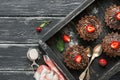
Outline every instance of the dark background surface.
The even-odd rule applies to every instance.
[[[0,80],[35,80],[33,77],[33,72],[30,66],[31,62],[27,59],[26,54],[29,48],[32,47],[38,47],[38,45],[37,43],[39,39],[43,38],[46,33],[62,19],[64,19],[67,15],[68,14],[80,5],[84,0],[0,0]],[[42,21],[45,21],[43,20],[48,20],[52,21],[49,25],[44,28],[41,33],[37,33],[36,31],[36,27],[39,26]],[[42,64],[43,61],[39,61],[39,64]]]
[[[30,66],[31,62],[28,60],[27,59],[26,55],[28,48],[33,47],[38,47],[38,43],[37,45],[38,40],[43,38],[47,31],[57,24],[60,20],[65,18],[67,15],[68,14],[80,5],[84,0],[11,0],[0,0],[0,80],[34,80],[33,76],[33,72]],[[41,33],[37,33],[35,29],[43,20],[51,20],[52,22],[47,26],[43,29]],[[108,73],[105,74],[107,75],[111,75],[113,74],[109,74],[109,72],[114,71],[118,72],[118,67],[120,64],[115,64],[118,66],[116,67],[111,68],[113,69],[108,70]],[[109,80],[119,80],[120,73],[118,73]],[[39,61],[39,64],[42,64],[42,61]]]

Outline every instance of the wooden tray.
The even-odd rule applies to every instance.
[[[74,32],[76,36],[73,38],[75,38],[79,41],[79,45],[81,45],[85,47],[87,46],[91,46],[93,48],[96,44],[101,43],[101,42],[105,35],[107,35],[107,34],[112,32],[116,32],[120,33],[120,31],[114,31],[106,27],[104,19],[104,13],[106,9],[107,8],[112,5],[114,4],[119,5],[120,5],[120,1],[118,0],[97,0],[88,7],[81,13],[75,15],[73,19],[73,17],[69,17],[69,14],[67,18],[68,21],[66,21],[67,24],[66,25],[63,23],[64,26],[63,27],[61,22],[60,25],[61,23],[61,27],[56,27],[48,33],[50,34],[46,36],[48,37],[47,38],[42,40],[45,41],[46,41],[47,45],[52,49],[53,53],[50,54],[55,54],[57,58],[61,61],[64,66],[66,66],[63,60],[63,53],[61,53],[57,50],[56,45],[57,40],[58,36],[62,33],[66,31],[68,31],[68,35],[70,30]],[[89,80],[112,80],[112,78],[116,75],[114,74],[118,73],[117,76],[120,72],[120,61],[119,57],[113,58],[111,58],[105,55],[105,53],[101,53],[103,54],[98,58],[95,59],[90,68],[91,79]],[[81,39],[78,34],[76,30],[76,25],[79,19],[85,15],[93,15],[97,17],[101,21],[103,26],[103,30],[101,34],[98,39],[97,39],[93,41],[87,42]],[[69,67],[64,67],[73,75],[76,80],[78,80],[78,78],[82,71],[81,70],[77,71],[67,68]],[[108,65],[104,68],[103,68],[98,65],[98,59],[100,59],[101,58],[106,58],[108,61]],[[65,48],[68,47],[68,44],[65,44]],[[50,38],[49,40],[46,39]],[[69,21],[71,22],[67,23]],[[71,78],[70,80],[72,80]],[[53,35],[55,36],[52,36]]]

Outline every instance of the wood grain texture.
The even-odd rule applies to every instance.
[[[38,42],[39,39],[43,38],[45,33],[51,28],[55,25],[62,19],[64,18],[62,17],[46,17],[48,18],[44,17],[0,17],[0,43],[34,43]],[[52,21],[49,25],[45,26],[41,32],[39,34],[36,30],[36,26],[37,27],[44,21],[46,20],[47,22],[48,20]]]
[[[0,16],[43,16],[41,17],[46,16],[65,16],[71,12],[73,10],[85,0],[11,0],[13,1],[7,0],[3,0],[5,1],[0,0]]]
[[[111,80],[114,79],[114,78],[111,77],[114,77],[116,73],[117,74],[118,73],[119,74],[120,73],[120,61],[112,67],[110,70],[108,70],[105,74],[103,74],[103,76],[101,78],[99,78],[99,80]],[[111,78],[112,78],[112,79]]]
[[[52,32],[52,27],[55,25],[68,14],[80,5],[85,0],[68,0],[70,1],[64,0],[17,0],[11,0],[13,1],[5,0],[0,0],[0,79],[5,80],[34,80],[32,70],[30,66],[31,62],[27,59],[26,55],[27,51],[30,47],[34,47],[39,48],[37,43],[39,39],[40,39],[44,38],[44,34],[51,29]],[[103,54],[100,58],[104,57],[105,58],[107,59],[110,64],[105,68],[101,68],[98,64],[97,66],[96,64],[99,59],[98,57],[93,63],[90,69],[91,71],[91,80],[97,80],[99,77],[100,79],[101,80],[109,80],[110,77],[120,71],[116,70],[119,69],[120,65],[119,63],[117,63],[119,60],[119,58],[113,59],[115,58],[108,58],[108,56],[104,56]],[[103,1],[105,0],[101,0],[99,1],[97,3],[97,1],[90,7],[85,11],[85,14],[92,14],[98,17],[103,23],[105,26],[103,18],[104,14],[103,13],[108,6],[114,4],[118,4],[119,0],[106,0],[107,2]],[[52,22],[51,24],[44,28],[42,32],[40,33],[36,33],[35,28],[40,24],[42,20],[51,20]],[[76,79],[77,78],[81,71],[75,71],[68,69],[73,75]],[[44,64],[43,60],[38,60],[39,65],[42,64]],[[105,30],[102,32],[107,31],[107,33],[111,32],[111,30]],[[58,54],[56,54],[60,56],[56,57],[64,57],[62,56]],[[94,44],[101,42],[100,39],[99,41]],[[59,59],[63,61],[62,58],[59,58]],[[102,35],[101,33],[102,37],[104,37],[103,33]],[[56,48],[53,48],[53,52],[54,50]],[[45,46],[40,46],[43,47]],[[102,7],[101,5],[102,3]]]
[[[32,62],[28,60],[26,54],[27,56],[27,52],[29,48],[38,48],[39,49],[38,45],[36,44],[31,44],[33,45],[29,44],[25,45],[27,44],[16,44],[12,45],[8,44],[3,45],[5,44],[0,44],[0,71],[28,71],[32,70],[30,64],[31,66]],[[39,65],[44,63],[44,60],[43,62],[42,57],[39,61],[38,59],[38,63]]]
[[[84,0],[80,5],[69,14],[55,26],[49,30],[50,31],[46,33],[44,38],[41,39],[44,41],[45,41],[49,39],[51,37],[62,28],[66,25],[73,19],[76,18],[74,17],[81,13],[84,9],[94,2],[96,0]]]
[[[44,34],[46,33],[53,27],[62,19],[68,14],[85,1],[83,0],[41,0],[11,0],[13,1],[5,0],[4,1],[0,0],[0,79],[5,80],[35,80],[33,77],[33,72],[30,66],[31,62],[27,59],[26,54],[29,48],[31,47],[35,47],[40,49],[41,50],[36,43],[39,41],[37,40],[44,38]],[[43,32],[38,33],[35,31],[36,27],[44,20],[51,20],[52,22],[41,31]],[[38,65],[45,64],[42,58],[39,60],[37,60]],[[45,54],[43,50],[42,54]],[[71,79],[73,80],[72,77]],[[42,45],[41,47],[43,47]]]
[[[109,80],[119,80],[120,78],[120,72],[117,73],[110,78]]]
[[[33,72],[31,71],[0,71],[0,79],[3,80],[35,80],[33,77]]]

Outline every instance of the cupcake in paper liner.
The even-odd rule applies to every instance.
[[[105,15],[104,19],[105,18],[106,25],[112,29],[117,30],[115,29],[120,30],[120,6],[113,5],[111,6],[110,7],[106,9]]]
[[[120,35],[117,33],[110,33],[112,34],[108,34],[107,37],[106,35],[102,42],[102,47],[104,52],[111,57],[113,57],[120,56]]]
[[[72,69],[79,70],[80,69],[84,69],[88,64],[89,60],[87,54],[86,49],[85,49],[81,46],[75,45],[71,47],[68,47],[64,53],[64,62],[67,64],[65,65]]]
[[[92,42],[95,38],[96,40],[100,34],[102,30],[102,26],[100,20],[98,19],[94,16],[90,15],[91,16],[86,16],[81,18],[81,20],[79,20],[77,26],[77,30],[81,38],[83,38],[83,39],[88,41],[92,40]]]

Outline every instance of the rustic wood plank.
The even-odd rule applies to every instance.
[[[111,77],[113,80],[112,76],[113,77],[118,73],[120,73],[120,61],[116,64],[109,70],[104,74],[103,75],[100,79],[99,77],[99,80],[111,80]]]
[[[31,71],[0,71],[0,79],[3,80],[35,80],[33,77],[33,72]]]
[[[66,18],[62,20],[56,25],[49,30],[49,32],[46,32],[45,37],[42,38],[43,41],[45,41],[49,39],[51,37],[56,33],[58,32],[56,31],[58,31],[66,25],[73,19],[76,17],[74,16],[76,16],[81,12],[87,7],[95,1],[96,0],[85,0],[80,4],[82,5],[80,5],[69,14],[65,17]]]
[[[120,72],[117,73],[110,78],[109,80],[119,80],[120,78]]]
[[[11,0],[13,1],[5,0],[4,1],[0,0],[0,16],[43,16],[41,17],[46,16],[65,16],[73,10],[85,0]]]
[[[0,52],[1,50],[0,55],[0,78],[3,80],[28,80],[28,79],[30,80],[34,80],[33,75],[34,72],[33,71],[31,67],[30,68],[30,64],[32,64],[32,62],[31,62],[27,59],[26,54],[29,48],[38,48],[41,52],[41,57],[40,59],[36,61],[39,65],[45,64],[43,59],[42,56],[42,55],[46,54],[43,50],[43,49],[39,47],[39,44],[0,44]],[[46,47],[44,46],[40,46],[44,48]],[[51,52],[49,52],[49,56],[51,54]],[[61,67],[60,69],[58,65],[58,67],[61,71]],[[55,60],[55,62],[59,62],[57,61]],[[53,55],[50,56],[52,58],[51,56]],[[55,59],[55,56],[54,57]]]
[[[0,17],[0,43],[35,43],[39,41],[37,40],[43,38],[45,33],[55,25],[62,19],[64,18],[62,17],[46,17],[48,18],[44,17]],[[36,28],[38,26],[43,22],[41,21],[45,21],[44,20],[48,21],[48,20],[52,21],[51,23],[44,28],[43,29],[40,33],[37,33]]]
[[[28,60],[26,54],[29,48],[33,48],[31,47],[38,48],[39,50],[38,44],[11,44],[13,45],[9,44],[0,44],[0,71],[27,71],[32,70],[31,66],[29,66],[33,63],[32,62]],[[42,58],[38,60],[38,63],[39,65],[44,64],[43,60],[42,59]]]

